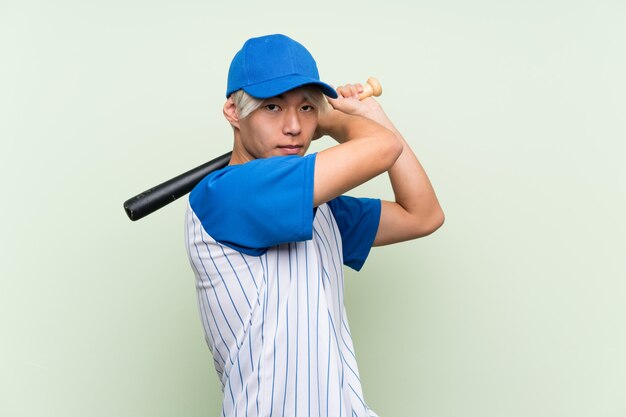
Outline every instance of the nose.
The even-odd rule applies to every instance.
[[[294,136],[300,134],[301,130],[300,117],[298,110],[293,108],[291,108],[284,112],[283,131],[284,134]]]

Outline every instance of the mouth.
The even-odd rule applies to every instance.
[[[284,145],[282,146],[278,146],[279,150],[286,155],[294,155],[299,154],[302,149],[302,146],[298,145]]]

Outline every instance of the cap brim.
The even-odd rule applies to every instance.
[[[277,96],[290,90],[307,85],[313,85],[319,87],[322,92],[327,96],[333,98],[337,98],[338,96],[336,90],[329,85],[318,80],[300,75],[291,75],[282,77],[250,85],[243,87],[243,90],[250,95],[257,98],[264,99]]]

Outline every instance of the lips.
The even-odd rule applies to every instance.
[[[288,155],[292,155],[299,154],[302,148],[302,146],[298,145],[285,145],[281,146],[277,146],[284,154]]]

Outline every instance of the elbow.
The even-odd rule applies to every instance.
[[[429,223],[428,234],[432,234],[433,233],[441,227],[442,227],[445,221],[445,215],[442,209],[440,207],[432,216],[432,218]]]
[[[382,157],[385,162],[385,171],[388,171],[395,163],[401,155],[404,149],[403,145],[391,131],[387,131],[390,133],[385,137],[385,151]]]
[[[419,238],[424,237],[430,235],[442,227],[445,221],[445,216],[441,208],[437,208],[439,209],[434,210],[425,218],[421,218],[417,221],[413,230],[413,238]]]

